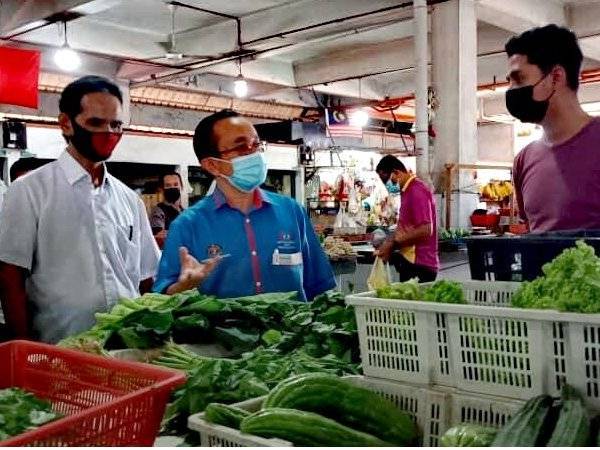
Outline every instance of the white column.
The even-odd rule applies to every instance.
[[[414,34],[415,56],[415,66],[416,70],[415,75],[416,116],[415,125],[415,141],[417,157],[417,175],[427,182],[431,182],[429,163],[428,110],[428,62],[429,57],[428,44],[428,12],[426,0],[414,0],[414,21],[415,25]]]
[[[186,209],[189,205],[189,196],[192,191],[192,189],[188,180],[189,176],[189,166],[185,165],[178,165],[175,169],[176,172],[180,174],[183,182],[183,186],[181,198],[181,205]]]
[[[433,164],[434,181],[438,192],[442,192],[444,168],[446,163],[463,164],[473,164],[477,162],[477,22],[474,0],[452,0],[434,6],[432,16],[432,72],[433,84],[439,104],[434,123],[436,134]],[[478,195],[465,193],[466,189],[475,192],[473,171],[456,171],[454,177],[454,186],[461,191],[452,195],[452,226],[468,226],[470,213],[477,207]],[[442,206],[446,204],[438,199]]]

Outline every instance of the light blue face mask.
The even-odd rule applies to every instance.
[[[243,192],[251,192],[265,182],[267,174],[267,165],[263,154],[259,152],[235,158],[231,160],[233,168],[233,174],[226,178],[231,184],[235,188]]]
[[[399,194],[401,191],[399,185],[392,182],[391,178],[386,182],[385,186],[389,194]]]

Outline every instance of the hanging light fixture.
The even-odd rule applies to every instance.
[[[359,109],[354,111],[350,114],[349,121],[352,126],[363,128],[368,124],[369,120],[369,114],[363,109]],[[359,85],[359,99],[362,99],[362,85],[361,78],[358,79]]]
[[[79,55],[69,46],[67,38],[67,22],[63,22],[64,30],[64,42],[62,47],[55,52],[54,57],[54,61],[57,65],[60,68],[67,71],[73,71],[77,69],[81,66],[81,60]]]
[[[242,74],[242,62],[240,56],[239,61],[239,74],[234,83],[234,92],[237,97],[240,98],[246,97],[248,93],[248,85]]]
[[[349,119],[351,125],[354,126],[363,128],[364,127],[368,124],[369,120],[369,114],[364,110],[362,108],[351,113]]]

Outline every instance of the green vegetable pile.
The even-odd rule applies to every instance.
[[[244,433],[269,438],[277,438],[289,441],[296,446],[335,447],[356,446],[360,447],[405,446],[417,443],[419,432],[411,417],[399,409],[393,402],[366,388],[357,386],[351,382],[329,374],[318,374],[310,373],[285,379],[270,392],[262,404],[261,410],[252,414],[220,405],[210,404],[203,418],[214,423],[239,429]]]
[[[161,355],[152,363],[187,371],[189,375],[187,384],[175,394],[175,400],[167,412],[166,432],[182,435],[187,431],[186,418],[191,414],[202,411],[210,402],[232,403],[264,395],[280,381],[292,375],[306,373],[354,374],[359,372],[359,349],[356,320],[353,308],[345,305],[344,296],[338,292],[328,292],[317,297],[310,303],[297,301],[296,293],[276,293],[231,299],[216,299],[193,290],[172,296],[157,294],[148,294],[136,300],[122,300],[108,313],[96,315],[97,323],[91,330],[63,341],[62,345],[102,352],[112,349],[132,348],[145,349],[164,347]],[[230,351],[234,359],[202,357],[188,351],[178,344],[220,344]]]
[[[445,303],[466,304],[463,291],[460,283],[444,280],[437,281],[431,287],[422,288],[418,282],[416,278],[407,282],[401,283],[393,283],[377,290],[377,298],[390,299],[415,300]]]
[[[152,362],[163,366],[188,371],[188,379],[186,385],[175,393],[175,400],[170,406],[166,414],[166,423],[167,433],[181,434],[186,431],[186,420],[189,415],[203,411],[210,402],[229,404],[266,395],[277,383],[293,375],[306,373],[355,374],[359,373],[358,365],[345,362],[332,355],[317,358],[309,355],[304,350],[298,349],[285,353],[275,348],[260,348],[242,355],[240,359],[209,358],[197,355],[173,344],[168,346],[163,355]]]
[[[582,241],[578,241],[575,247],[566,250],[554,260],[542,267],[543,275],[532,282],[524,282],[521,287],[512,298],[512,306],[520,308],[541,309],[554,309],[562,312],[595,313],[600,312],[600,259],[596,256],[593,248]]]
[[[27,392],[17,388],[9,388],[0,390],[0,442],[7,439],[33,429],[62,417],[61,415],[53,411],[50,402],[36,398],[33,394]]]
[[[439,232],[439,241],[455,241],[471,235],[471,231],[464,229],[458,228],[456,229],[441,229]]]
[[[240,355],[261,345],[274,346],[286,352],[301,347],[311,356],[319,357],[332,354],[349,362],[358,358],[358,345],[355,319],[353,309],[345,306],[343,294],[331,292],[319,296],[311,303],[297,301],[297,293],[274,293],[230,299],[219,299],[201,294],[196,289],[171,296],[159,294],[147,294],[136,300],[123,299],[108,313],[96,313],[97,324],[90,330],[64,340],[58,345],[99,353],[109,350],[129,348],[138,349],[148,349],[160,347],[171,341],[192,344],[221,344],[234,355]]]

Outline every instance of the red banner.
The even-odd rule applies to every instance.
[[[40,52],[36,51],[7,47],[0,47],[0,104],[8,104],[28,107],[33,108],[38,108],[38,82],[40,67]]]

